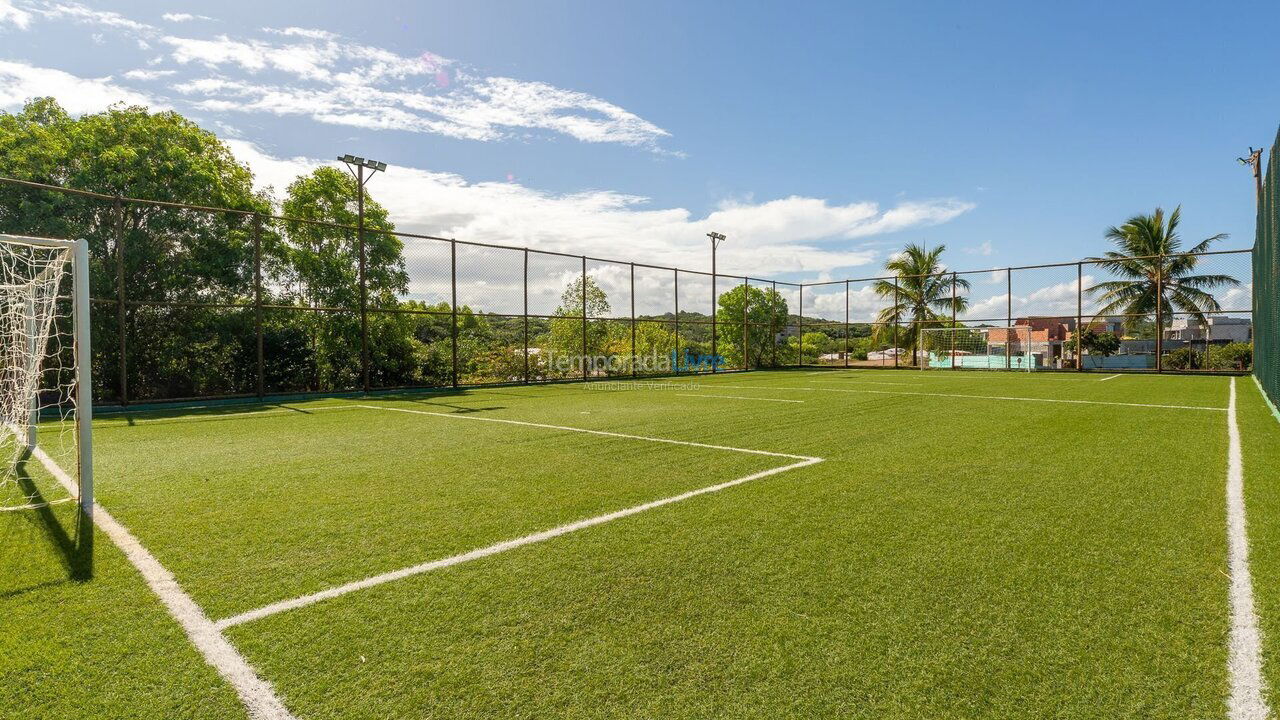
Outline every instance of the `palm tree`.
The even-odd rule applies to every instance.
[[[1202,325],[1208,325],[1204,313],[1220,310],[1220,305],[1210,291],[1220,288],[1240,286],[1240,281],[1231,276],[1214,274],[1196,275],[1191,274],[1200,260],[1198,254],[1206,252],[1212,244],[1228,237],[1225,232],[1206,238],[1187,251],[1181,251],[1182,242],[1177,231],[1180,220],[1180,205],[1166,218],[1160,207],[1149,215],[1141,214],[1131,217],[1121,226],[1108,228],[1106,235],[1120,250],[1109,251],[1101,258],[1091,258],[1099,267],[1125,279],[1100,282],[1085,290],[1101,304],[1094,317],[1118,314],[1127,315],[1126,326],[1161,308],[1164,313],[1170,308],[1193,315]]]
[[[930,251],[910,242],[902,252],[889,260],[884,268],[897,276],[897,284],[889,280],[878,280],[872,285],[876,294],[892,303],[881,310],[877,318],[873,339],[876,343],[894,342],[897,323],[907,320],[905,339],[897,332],[897,347],[912,349],[914,365],[919,363],[918,339],[921,329],[950,326],[953,313],[960,313],[968,307],[968,300],[960,294],[969,290],[970,284],[953,273],[945,273],[939,259],[946,245],[940,245]]]

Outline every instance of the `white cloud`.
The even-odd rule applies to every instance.
[[[301,37],[320,40],[333,40],[339,37],[337,34],[327,31],[319,29],[303,28],[297,27],[275,28],[265,27],[261,29],[266,33],[290,37]]]
[[[32,19],[31,13],[23,9],[15,7],[10,0],[0,0],[0,25],[7,24],[11,24],[20,29],[24,30],[28,28]]]
[[[52,96],[72,115],[100,111],[113,103],[123,102],[130,105],[148,105],[154,110],[166,108],[162,103],[145,94],[114,84],[111,77],[95,78],[83,78],[55,69],[36,67],[20,62],[0,61],[0,108],[12,109],[20,107],[28,100],[35,97]]]
[[[166,21],[176,23],[182,23],[197,20],[213,20],[209,16],[197,15],[189,13],[164,13],[161,17]]]
[[[909,217],[923,225],[957,213],[955,201],[936,201],[939,209],[928,212],[929,202],[911,203],[909,213],[900,205],[882,212],[872,203],[833,205],[819,199],[796,197],[756,204],[736,203],[699,218],[685,208],[652,208],[647,198],[608,191],[551,194],[510,182],[471,182],[458,175],[397,166],[378,176],[370,187],[372,195],[389,210],[401,230],[474,241],[587,254],[593,256],[694,269],[706,268],[708,259],[704,233],[716,229],[730,235],[718,254],[721,272],[766,277],[785,272],[812,272],[868,265],[882,260],[875,252],[849,243],[882,227],[904,228]],[[274,185],[278,195],[299,175],[330,163],[308,158],[275,158],[248,141],[230,140],[234,154],[253,169],[259,186]],[[415,247],[427,253],[430,244],[411,244],[407,254],[413,267]]]
[[[1063,282],[1049,284],[1021,294],[1013,293],[1011,304],[1007,292],[975,300],[971,297],[971,305],[960,317],[969,320],[1003,320],[1011,308],[1014,319],[1020,316],[1055,317],[1074,317],[1078,310],[1077,282],[1074,278]],[[1084,289],[1093,285],[1096,278],[1087,274],[1082,277]],[[1089,296],[1085,294],[1083,309],[1087,314],[1090,310]],[[1019,283],[1019,271],[1014,269],[1015,288]],[[997,271],[1003,283],[1004,271]]]
[[[133,20],[113,11],[96,10],[75,2],[65,3],[46,3],[41,7],[32,9],[37,13],[48,19],[65,19],[84,24],[97,25],[136,32],[149,33],[157,32],[157,28],[151,25]]]
[[[985,256],[989,256],[993,254],[993,244],[989,241],[985,241],[976,247],[963,248],[962,251],[968,254]]]
[[[196,107],[207,111],[260,113],[308,117],[319,122],[371,129],[386,129],[435,134],[478,141],[492,141],[540,131],[565,135],[587,143],[615,143],[658,150],[657,141],[670,136],[667,131],[623,108],[589,94],[560,88],[543,82],[473,75],[451,60],[426,53],[414,58],[348,41],[328,31],[299,28],[265,29],[282,41],[242,40],[224,35],[209,39],[168,36],[161,39],[172,48],[171,59],[182,65],[194,65],[224,73],[217,78],[202,78],[175,86],[180,93],[203,96],[193,101]],[[270,82],[257,79],[267,71],[284,75],[289,80]],[[238,78],[225,75],[235,69],[245,73]],[[362,100],[356,105],[349,101],[355,96]]]
[[[149,81],[173,75],[177,71],[171,70],[157,70],[135,69],[123,73],[123,77],[133,80]]]

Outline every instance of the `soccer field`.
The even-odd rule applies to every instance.
[[[90,580],[73,504],[0,514],[0,717],[593,718],[955,717],[1224,718],[1280,685],[1280,427],[1251,378],[1150,375],[797,370],[677,378],[637,383],[526,386],[99,415],[93,423],[98,519]],[[1248,561],[1262,642],[1262,690],[1239,659],[1260,651],[1235,608],[1241,589],[1230,541],[1247,508]],[[1229,503],[1229,487],[1242,460],[1243,502]]]

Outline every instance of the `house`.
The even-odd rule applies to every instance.
[[[1206,316],[1207,325],[1193,316],[1174,316],[1169,328],[1164,331],[1164,339],[1178,341],[1205,341],[1221,343],[1236,342],[1250,342],[1252,338],[1251,319],[1213,315]]]

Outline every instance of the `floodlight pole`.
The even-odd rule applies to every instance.
[[[716,275],[717,271],[716,258],[716,252],[718,247],[727,237],[723,234],[714,231],[707,233],[711,246],[712,300],[712,337],[711,358],[712,372],[715,373],[719,364],[717,350],[717,315],[716,304],[717,300],[716,285]]]
[[[336,158],[344,163],[357,181],[357,207],[358,215],[357,234],[358,256],[358,278],[360,297],[361,355],[363,391],[370,392],[370,378],[367,315],[368,311],[366,274],[367,258],[365,238],[365,220],[364,216],[365,184],[377,171],[385,171],[387,164],[347,154]],[[371,170],[367,179],[364,172],[366,168]]]
[[[1262,148],[1255,149],[1250,145],[1249,154],[1245,157],[1240,157],[1236,160],[1243,165],[1251,167],[1253,176],[1255,181],[1255,201],[1260,206],[1262,191],[1262,182],[1261,178],[1262,166],[1261,157],[1263,150]]]

